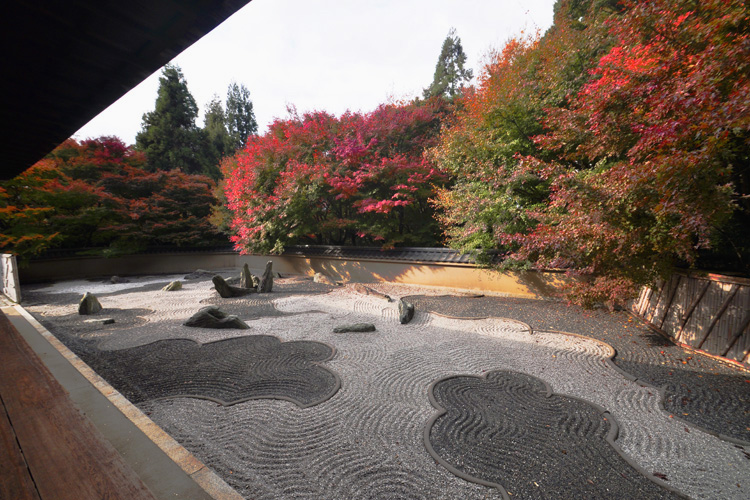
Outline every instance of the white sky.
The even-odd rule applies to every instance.
[[[287,117],[287,105],[295,105],[298,111],[324,110],[339,115],[347,110],[368,112],[390,99],[413,98],[431,83],[441,46],[451,27],[455,28],[468,58],[467,64],[477,74],[485,55],[522,31],[546,30],[551,24],[554,0],[252,0],[249,4],[173,60],[182,70],[190,90],[200,109],[199,126],[203,125],[202,111],[215,93],[225,102],[227,87],[233,80],[249,88],[260,133],[277,117]],[[154,109],[160,71],[157,71],[78,131],[74,136],[80,139],[114,134],[131,145],[140,129],[143,114]]]

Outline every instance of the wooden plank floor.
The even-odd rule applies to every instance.
[[[70,400],[67,394],[5,316],[0,312],[0,419],[0,499],[83,500],[118,499],[153,500],[154,496],[112,446]]]

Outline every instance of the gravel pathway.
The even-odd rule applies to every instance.
[[[266,296],[219,300],[207,280],[188,281],[179,292],[162,292],[157,289],[176,277],[164,277],[123,285],[104,285],[97,293],[105,309],[100,315],[116,319],[113,325],[84,324],[76,312],[77,299],[93,285],[84,281],[24,290],[27,309],[73,350],[88,355],[136,348],[171,339],[188,339],[204,345],[221,340],[259,335],[275,337],[283,343],[309,340],[336,348],[334,358],[319,364],[339,376],[342,386],[331,398],[304,408],[288,400],[256,399],[227,406],[193,396],[142,400],[137,406],[248,499],[369,499],[382,498],[457,499],[504,498],[504,490],[514,493],[511,498],[560,498],[561,491],[573,498],[592,498],[592,485],[616,471],[629,477],[636,490],[612,490],[611,498],[626,498],[624,491],[644,491],[643,499],[674,496],[673,490],[690,498],[739,499],[750,498],[750,462],[744,448],[687,425],[662,409],[660,392],[627,378],[607,360],[615,353],[606,342],[547,330],[571,330],[590,335],[581,325],[631,333],[635,328],[619,315],[594,312],[593,319],[551,307],[545,302],[513,302],[509,309],[533,309],[538,321],[493,310],[487,319],[453,319],[427,313],[418,305],[416,318],[407,325],[399,324],[397,306],[373,295],[359,295],[351,287],[334,288],[304,280],[279,280],[275,292]],[[525,427],[524,453],[490,458],[516,465],[513,477],[483,479],[504,481],[500,488],[480,484],[482,477],[463,478],[453,472],[450,456],[437,461],[426,446],[441,405],[430,399],[430,388],[440,381],[487,379],[492,372],[525,374],[527,387],[549,387],[549,420],[535,426],[557,425],[560,444],[578,434],[605,458],[596,467],[577,458],[556,463],[568,476],[559,478],[540,469],[539,457],[549,452],[550,444],[539,440],[533,425]],[[208,330],[183,327],[182,322],[206,304],[215,304],[247,321],[251,330]],[[371,286],[393,297],[434,295],[426,288],[383,284]],[[335,334],[332,327],[355,322],[374,322],[376,332]],[[465,432],[442,448],[469,452]],[[502,395],[503,390],[484,387],[485,399]],[[104,364],[96,369],[105,379],[115,372]],[[617,435],[599,420],[605,411]],[[486,413],[499,426],[499,412],[495,409]],[[570,422],[574,415],[587,415],[578,425]],[[501,443],[503,432],[491,434]],[[534,482],[547,486],[529,490]],[[472,460],[487,461],[477,454]]]

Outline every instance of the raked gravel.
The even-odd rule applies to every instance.
[[[341,377],[341,389],[330,399],[304,410],[287,401],[261,399],[226,407],[211,401],[189,398],[144,401],[137,406],[248,499],[373,499],[377,498],[462,499],[500,498],[500,491],[461,479],[437,463],[426,450],[423,435],[426,424],[437,410],[428,401],[429,384],[451,375],[479,376],[498,369],[524,373],[544,380],[556,394],[579,398],[609,411],[621,430],[615,443],[625,458],[636,464],[649,479],[695,499],[750,499],[750,460],[742,447],[722,440],[671,417],[661,408],[657,391],[629,380],[606,361],[614,353],[608,344],[593,339],[547,331],[531,331],[526,323],[502,318],[452,319],[418,310],[412,323],[400,325],[397,304],[373,295],[360,295],[350,286],[335,288],[296,278],[277,280],[275,292],[264,297],[254,295],[236,299],[219,300],[209,279],[185,281],[182,291],[164,292],[159,287],[182,276],[147,277],[120,285],[79,281],[24,289],[26,308],[73,350],[92,345],[101,350],[125,349],[165,339],[190,339],[203,343],[246,335],[273,335],[282,341],[313,340],[335,347],[335,357],[321,364]],[[181,324],[200,307],[216,303],[249,323],[251,330],[208,330],[185,327]],[[96,294],[105,309],[100,315],[116,319],[111,325],[87,325],[77,313],[77,300],[86,290]],[[411,295],[438,295],[446,291],[406,285],[368,285],[396,299]],[[359,322],[375,323],[376,332],[333,334],[336,325]],[[535,470],[528,470],[528,479],[533,482]],[[106,379],[106,366],[98,371]],[[238,272],[226,270],[225,278]],[[583,481],[587,470],[580,470]]]

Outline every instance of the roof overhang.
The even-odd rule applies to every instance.
[[[6,131],[2,136],[3,165],[0,178],[9,179],[22,172],[44,156],[111,104],[249,2],[251,0],[189,0],[73,1],[45,0],[10,2],[4,7],[2,38],[6,64],[0,83],[0,93],[2,100],[2,118]]]

